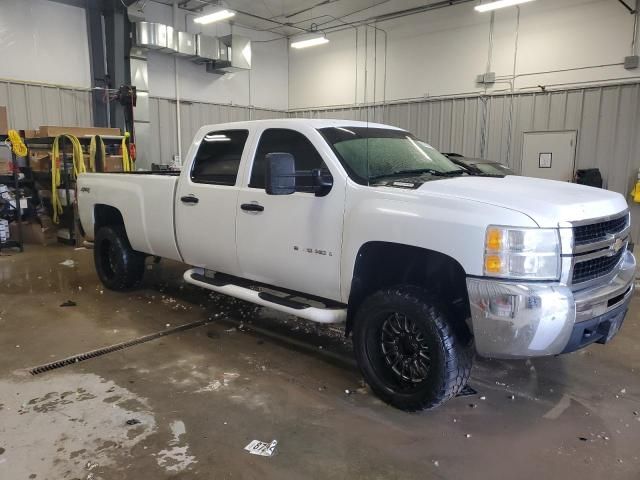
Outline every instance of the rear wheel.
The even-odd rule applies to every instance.
[[[398,408],[409,411],[435,408],[459,393],[466,384],[471,371],[472,353],[469,344],[461,339],[454,327],[452,318],[434,297],[422,289],[410,286],[404,286],[377,292],[364,301],[357,313],[353,333],[354,348],[357,360],[365,380],[381,399]]]
[[[132,289],[141,283],[145,267],[145,254],[132,249],[127,237],[125,230],[122,226],[107,226],[99,228],[94,243],[94,259],[96,270],[101,281],[109,290],[124,291]]]

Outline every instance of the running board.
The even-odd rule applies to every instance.
[[[204,270],[200,268],[193,268],[186,271],[183,276],[185,281],[191,284],[219,293],[243,300],[312,321],[327,324],[345,322],[347,314],[346,308],[320,308],[311,306],[307,304],[284,298],[265,292],[260,292],[232,283],[218,280],[204,276]]]

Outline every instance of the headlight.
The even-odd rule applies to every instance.
[[[560,275],[560,243],[558,229],[524,228],[518,228],[494,226],[489,226],[486,230],[484,264],[484,272],[486,276],[517,279],[550,280],[557,280]]]

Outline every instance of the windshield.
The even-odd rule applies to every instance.
[[[462,174],[462,170],[434,148],[405,131],[380,128],[352,127],[327,127],[319,130],[336,154],[351,177],[360,184],[367,184],[388,177],[414,176],[425,174],[435,176],[444,176]]]

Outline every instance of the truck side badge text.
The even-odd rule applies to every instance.
[[[315,254],[327,256],[333,256],[332,252],[327,252],[329,251],[324,250],[309,248],[302,248],[302,249],[298,246],[293,246],[294,251],[300,251],[311,254]]]

